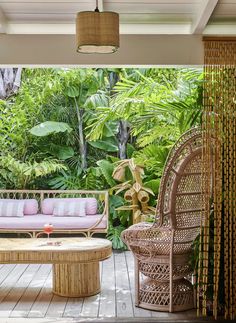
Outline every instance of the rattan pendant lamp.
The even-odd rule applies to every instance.
[[[99,53],[103,54],[116,52],[119,47],[119,17],[118,13],[105,11],[101,13],[98,8],[98,0],[96,0],[96,7],[95,11],[83,11],[77,13],[76,24],[76,29],[77,51],[80,53]]]

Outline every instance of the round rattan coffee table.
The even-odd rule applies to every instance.
[[[47,244],[47,239],[36,238],[24,239],[19,238],[15,239],[2,238],[0,248],[0,263],[49,263],[53,264],[53,293],[61,296],[72,297],[84,297],[94,295],[100,292],[100,285],[99,262],[106,259],[111,256],[112,250],[112,246],[109,240],[97,238],[50,238],[51,244]]]

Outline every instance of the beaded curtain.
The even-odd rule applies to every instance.
[[[200,240],[198,279],[198,313],[205,315],[207,314],[207,290],[209,287],[211,274],[213,297],[213,314],[216,319],[219,314],[219,304],[223,295],[224,303],[224,313],[225,319],[236,319],[236,307],[236,38],[205,38],[204,41],[204,70],[205,78],[204,87],[203,132],[203,138],[204,146],[203,157],[204,161],[203,172],[209,176],[204,176],[204,191],[207,197],[208,195],[206,209],[203,213],[202,220],[202,227]],[[213,271],[208,269],[213,265]]]

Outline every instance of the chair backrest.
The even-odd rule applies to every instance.
[[[162,178],[160,187],[160,191],[158,199],[157,208],[156,225],[161,226],[168,226],[171,228],[176,230],[175,241],[191,241],[195,239],[199,232],[201,218],[205,203],[204,200],[202,170],[202,151],[203,147],[202,140],[202,133],[200,128],[192,128],[181,136],[170,152],[166,164]]]

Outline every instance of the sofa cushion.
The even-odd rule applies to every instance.
[[[85,210],[86,205],[86,201],[82,200],[80,202],[76,201],[70,201],[69,203],[65,201],[56,201],[54,204],[53,215],[56,216],[79,216],[81,217],[86,216],[86,208]]]
[[[41,208],[42,213],[48,215],[52,215],[53,213],[54,205],[57,201],[74,202],[79,202],[82,200],[86,201],[86,214],[89,215],[96,215],[97,213],[97,202],[96,198],[47,198],[42,201]]]
[[[25,215],[34,215],[38,213],[38,201],[35,199],[0,199],[0,202],[3,201],[15,203],[19,203],[17,202],[22,201],[24,202],[24,206],[23,213]]]
[[[20,200],[6,200],[2,199],[1,201],[0,199],[0,217],[23,217],[24,215],[23,211],[24,209],[24,201]],[[6,221],[5,219],[4,221]]]
[[[12,230],[17,229],[34,230],[43,231],[44,224],[49,223],[53,224],[54,228],[63,230],[70,230],[87,229],[96,223],[100,219],[102,215],[100,214],[82,217],[58,217],[51,215],[40,214],[24,217],[13,218],[9,217],[6,222],[5,218],[0,217],[0,229],[10,229]],[[103,219],[96,228],[105,229],[107,226],[107,221],[105,217]]]

